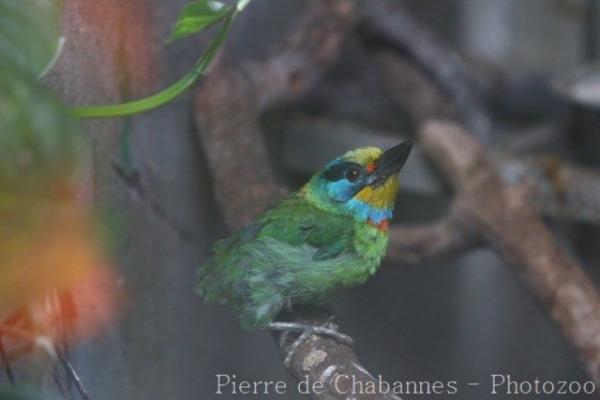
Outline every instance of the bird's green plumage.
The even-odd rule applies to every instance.
[[[205,300],[228,304],[238,311],[243,327],[261,327],[272,321],[282,308],[295,304],[320,304],[340,289],[363,283],[376,271],[385,253],[388,241],[388,232],[370,221],[358,218],[355,209],[345,208],[342,202],[330,200],[325,179],[322,170],[301,190],[292,194],[276,206],[230,237],[220,241],[214,246],[214,255],[198,269],[198,290]],[[380,151],[369,158],[375,158],[381,155]],[[396,185],[391,196],[395,197]]]

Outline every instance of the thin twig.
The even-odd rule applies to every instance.
[[[185,228],[181,226],[175,221],[172,218],[165,208],[163,207],[147,193],[146,187],[137,171],[130,172],[116,162],[113,161],[111,165],[117,177],[144,203],[145,203],[158,219],[175,232],[178,237],[186,242],[190,242],[194,240],[194,235]]]
[[[85,400],[90,400],[90,397],[80,379],[69,358],[65,357],[62,353],[60,349],[56,348],[56,354],[66,373],[68,377],[74,384],[82,399]]]
[[[0,336],[0,358],[4,366],[6,375],[9,382],[12,386],[16,386],[16,382],[14,374],[9,360],[3,343],[1,335]]]
[[[55,365],[53,367],[53,374],[52,372],[53,379],[62,397],[69,400],[73,398],[72,397],[70,390],[64,386],[61,380],[61,376],[59,368]]]

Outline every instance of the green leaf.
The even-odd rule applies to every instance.
[[[176,25],[170,37],[170,41],[175,41],[201,31],[215,24],[224,18],[231,9],[231,7],[219,1],[207,0],[200,0],[191,3],[185,6],[180,13],[177,20]]]
[[[53,58],[59,44],[59,28],[60,0],[0,0],[0,67],[8,67],[28,72],[37,79]]]

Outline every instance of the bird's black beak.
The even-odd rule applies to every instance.
[[[389,177],[396,175],[401,170],[409,156],[412,148],[412,141],[407,140],[384,151],[384,152],[377,162],[373,175],[373,179],[369,184],[375,187],[385,183]]]

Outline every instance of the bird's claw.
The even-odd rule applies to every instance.
[[[305,329],[301,334],[292,344],[284,360],[284,366],[288,369],[290,368],[292,361],[296,354],[298,350],[313,334],[313,329]]]
[[[322,325],[313,325],[294,322],[272,322],[267,325],[265,329],[287,332],[291,331],[300,333],[300,335],[292,344],[284,360],[284,365],[289,368],[294,357],[301,346],[313,335],[327,336],[343,344],[350,346],[353,344],[353,339],[348,335],[338,332],[338,327],[332,321],[336,317],[332,316]]]

